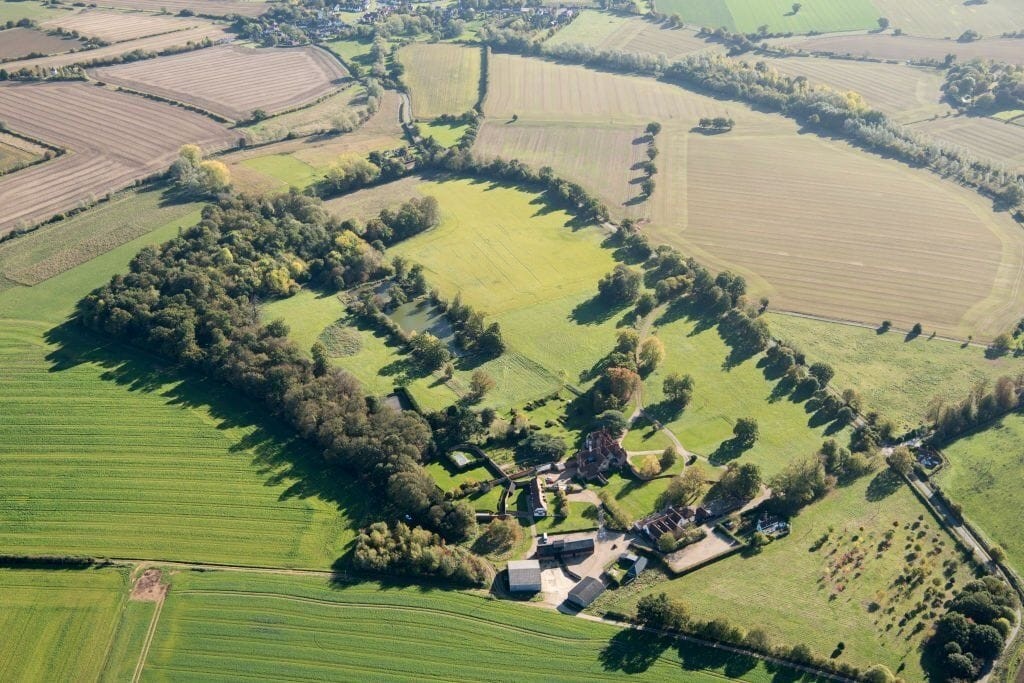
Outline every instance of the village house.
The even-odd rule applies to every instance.
[[[583,448],[577,452],[574,456],[579,476],[587,481],[595,480],[601,483],[608,483],[604,475],[610,471],[618,471],[627,463],[627,453],[620,444],[607,431],[602,429],[588,434]]]

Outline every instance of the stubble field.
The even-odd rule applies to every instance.
[[[944,60],[946,54],[955,54],[961,62],[976,58],[984,58],[1013,63],[1024,63],[1024,56],[1019,39],[987,38],[983,40],[963,43],[953,40],[915,36],[872,33],[858,33],[803,37],[792,39],[780,39],[779,42],[794,48],[813,52],[832,53],[857,57],[866,56],[883,59],[903,60],[918,59]]]
[[[402,48],[399,57],[405,68],[404,78],[409,86],[413,115],[418,119],[430,120],[445,114],[459,115],[470,110],[478,102],[481,70],[481,52],[479,47],[469,47],[452,44],[434,44],[414,43]]]
[[[13,60],[31,54],[54,54],[67,52],[81,47],[82,43],[75,39],[52,36],[44,32],[29,28],[13,28],[0,31],[0,61]]]
[[[1024,126],[985,117],[975,117],[957,116],[928,121],[913,126],[914,129],[948,145],[961,146],[977,157],[993,161],[1017,172],[1024,172]]]
[[[208,20],[194,17],[181,17],[166,15],[157,15],[134,12],[111,11],[100,9],[87,9],[73,14],[64,14],[45,23],[44,28],[61,28],[67,31],[76,31],[82,36],[96,38],[111,43],[115,43],[178,31],[201,26],[212,26]]]
[[[191,10],[197,14],[222,17],[234,14],[245,16],[258,16],[267,10],[268,6],[264,0],[99,0],[96,4],[102,7],[109,7],[136,11],[159,12],[167,11],[176,14],[185,9]]]
[[[877,9],[877,15],[889,18],[893,27],[900,27],[906,34],[955,38],[969,28],[986,36],[996,36],[1024,25],[1024,5],[1018,0],[988,0],[984,2],[964,2],[960,0],[871,0]]]
[[[348,73],[332,55],[318,48],[267,48],[257,49],[234,46],[218,46],[183,54],[98,69],[94,72],[99,80],[194,105],[236,120],[246,119],[257,109],[272,113],[310,102],[332,90]],[[240,74],[259,74],[258,78],[239,78]]]
[[[760,26],[767,25],[770,32],[787,32],[800,33],[854,30],[874,27],[879,15],[869,0],[821,0],[803,3],[803,7],[795,14],[792,9],[792,3],[787,0],[656,0],[655,4],[657,11],[668,14],[678,13],[687,23],[713,28],[723,27],[743,33],[756,32]]]
[[[724,48],[719,44],[707,42],[697,36],[693,28],[669,28],[640,17],[630,17],[585,9],[572,23],[561,29],[545,43],[546,45],[575,44],[587,45],[599,50],[621,50],[627,52],[664,55],[671,60],[696,52],[724,52]]]
[[[208,118],[165,104],[80,83],[0,84],[0,117],[11,130],[69,149],[68,153],[50,162],[0,177],[0,204],[6,208],[0,223],[0,233],[7,232],[21,224],[31,224],[95,199],[169,166],[183,143],[195,143],[207,151],[222,149],[234,142],[235,134]]]

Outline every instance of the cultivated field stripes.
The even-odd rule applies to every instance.
[[[86,9],[80,12],[72,14],[64,14],[43,24],[44,28],[61,28],[67,31],[76,31],[82,36],[95,38],[112,43],[127,41],[211,24],[206,20],[194,17],[178,17],[167,15],[155,15],[136,12],[123,12],[98,9]]]
[[[97,69],[94,75],[102,81],[188,103],[237,120],[244,119],[257,109],[272,113],[309,102],[327,93],[348,75],[336,58],[316,47],[255,49],[235,46],[220,46],[172,56]],[[259,74],[258,78],[239,77],[240,74]]]
[[[69,153],[49,162],[0,177],[0,203],[5,209],[0,222],[0,234],[23,223],[30,224],[75,207],[81,202],[95,199],[167,167],[183,143],[196,143],[208,151],[219,150],[233,143],[236,135],[208,118],[165,104],[80,83],[0,84],[0,117],[10,129],[70,149]]]
[[[240,15],[245,16],[258,16],[267,10],[268,6],[263,0],[98,0],[97,5],[101,7],[108,7],[136,11],[161,12],[168,11],[176,15],[183,9],[190,10],[199,15],[216,16]]]
[[[919,120],[953,112],[952,108],[941,101],[942,74],[938,70],[919,67],[868,62],[856,62],[834,59],[793,57],[795,58],[757,59],[774,67],[782,74],[793,77],[805,76],[812,86],[823,85],[841,92],[853,91],[862,96],[868,105],[882,111],[897,121],[906,122]]]
[[[772,42],[807,51],[859,57],[865,56],[883,59],[904,60],[919,59],[944,60],[947,54],[955,54],[960,62],[981,58],[1020,64],[1024,64],[1024,52],[1020,39],[1004,38],[987,38],[979,41],[967,42],[937,38],[872,33],[868,34],[841,34],[781,39]]]
[[[13,28],[0,31],[0,60],[12,60],[32,54],[54,54],[67,52],[81,47],[82,43],[75,39],[49,35],[41,31],[27,28]]]
[[[986,36],[998,36],[1009,30],[1015,30],[1024,25],[1024,4],[1017,0],[988,0],[984,2],[965,2],[961,0],[872,0],[880,15],[889,18],[893,27],[901,29],[909,35],[920,35],[944,38],[956,38],[966,30],[972,29]]]
[[[195,28],[113,44],[95,49],[59,55],[35,58],[28,58],[6,63],[2,66],[9,71],[16,71],[24,68],[33,69],[37,68],[48,69],[80,64],[88,65],[94,62],[119,57],[133,51],[161,52],[174,47],[183,47],[191,43],[197,44],[207,39],[214,42],[230,39],[231,35],[226,32],[225,27],[210,24]]]
[[[419,119],[433,119],[444,114],[458,115],[470,110],[478,102],[481,70],[481,52],[479,47],[469,47],[451,44],[435,44],[413,43],[401,49],[399,56],[405,68],[405,79],[408,83],[414,116]]]
[[[961,117],[944,118],[919,123],[912,128],[948,145],[963,147],[972,155],[1004,165],[1009,169],[1024,171],[1024,126],[983,117]]]

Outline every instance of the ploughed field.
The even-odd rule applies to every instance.
[[[99,9],[86,9],[74,14],[63,14],[45,23],[44,29],[60,28],[66,31],[76,31],[82,36],[96,38],[112,43],[127,41],[202,26],[210,26],[209,20],[194,17],[181,17]]]
[[[185,9],[190,10],[200,15],[217,16],[226,16],[234,14],[245,16],[257,16],[268,10],[268,5],[262,0],[97,0],[97,6],[139,11],[158,12],[166,11],[176,14]]]
[[[29,28],[13,28],[0,31],[0,60],[12,60],[32,54],[52,54],[61,53],[80,48],[82,44],[77,39],[52,36],[44,32]]]
[[[0,83],[0,117],[11,130],[69,150],[65,154],[51,161],[0,177],[0,206],[5,207],[0,222],[0,234],[43,220],[97,198],[165,168],[173,161],[181,144],[196,143],[209,152],[231,145],[236,135],[208,118],[172,106],[82,83],[66,82],[49,82],[34,84]]]
[[[1014,122],[1002,121],[993,118],[960,116],[920,122],[912,128],[948,145],[961,146],[977,157],[997,162],[1019,173],[1024,171],[1024,125],[1020,125],[1024,121],[1018,120]],[[1024,40],[1019,47],[1024,53]]]
[[[26,68],[31,70],[57,68],[78,64],[87,66],[100,62],[115,60],[126,54],[137,51],[158,53],[174,48],[185,48],[191,44],[195,45],[207,40],[215,42],[230,37],[223,26],[212,24],[207,24],[197,27],[113,44],[95,49],[57,55],[33,58],[27,58],[5,63],[2,67],[10,72]]]
[[[246,119],[257,109],[272,113],[308,103],[331,91],[348,74],[340,63],[328,53],[318,48],[269,48],[257,49],[234,46],[218,46],[210,48],[157,59],[96,69],[95,76],[99,80],[193,105],[235,120]]]

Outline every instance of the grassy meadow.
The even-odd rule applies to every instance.
[[[401,49],[399,57],[405,69],[404,78],[409,87],[413,113],[417,119],[433,119],[444,114],[461,114],[473,108],[480,96],[481,56],[480,48],[444,43],[437,44],[413,43]]]
[[[278,181],[287,187],[292,187],[302,190],[318,181],[323,177],[323,173],[307,163],[291,155],[285,154],[274,154],[249,158],[241,162],[246,167]]]
[[[40,23],[62,15],[62,10],[45,6],[40,2],[29,0],[2,0],[0,4],[0,24],[5,24],[9,21],[17,22],[23,19],[30,19]]]
[[[832,384],[841,389],[852,388],[861,393],[867,410],[875,410],[906,428],[914,427],[924,420],[930,403],[938,397],[951,403],[960,400],[979,382],[990,382],[1003,375],[1014,376],[1024,371],[1024,360],[1008,357],[987,360],[983,349],[937,339],[929,339],[924,335],[907,341],[905,332],[892,331],[884,334],[861,327],[829,323],[793,316],[769,313],[768,320],[773,334],[803,350],[810,362],[823,361],[833,366],[837,373]]]
[[[355,86],[328,97],[314,105],[291,112],[272,117],[241,128],[251,145],[285,139],[290,135],[310,135],[334,129],[337,122],[346,120],[353,114],[360,113],[366,102],[366,92],[364,88]]]
[[[175,575],[142,676],[142,681],[172,679],[185,675],[220,680],[231,677],[334,680],[418,680],[438,676],[450,680],[500,680],[514,670],[517,681],[573,680],[586,681],[620,679],[625,672],[651,681],[679,678],[698,683],[729,679],[759,682],[772,680],[773,674],[759,661],[646,638],[609,626],[573,619],[542,609],[492,600],[482,595],[419,587],[382,586],[371,583],[333,586],[321,579],[219,572]]]
[[[0,625],[5,635],[0,642],[0,678],[7,681],[74,681],[97,680],[103,667],[118,620],[118,614],[127,597],[127,577],[125,572],[116,570],[62,570],[0,569]]]
[[[462,124],[420,123],[419,126],[421,133],[424,137],[432,137],[441,145],[445,147],[451,147],[457,144],[468,129],[468,125]]]
[[[745,629],[763,628],[773,642],[790,646],[804,642],[819,657],[833,656],[860,668],[881,662],[907,681],[924,680],[918,648],[931,620],[917,616],[900,623],[903,615],[922,599],[924,587],[908,588],[892,583],[910,566],[923,568],[926,579],[923,586],[931,588],[931,578],[938,578],[944,598],[970,578],[961,564],[950,587],[943,564],[947,559],[960,559],[951,539],[927,513],[909,489],[884,470],[838,489],[794,518],[792,534],[768,545],[760,554],[751,557],[733,556],[675,580],[621,589],[603,600],[596,608],[630,612],[643,592],[665,592],[684,601],[697,619],[723,618]],[[880,549],[888,531],[893,531],[890,548]],[[840,641],[845,645],[835,652]]]
[[[877,27],[878,12],[869,0],[812,0],[803,3],[799,11],[794,14],[790,0],[654,0],[657,11],[668,14],[678,14],[688,23],[714,28],[722,27],[742,33],[753,33],[765,24],[772,33],[800,33],[842,31],[873,28]]]
[[[985,36],[998,36],[1007,31],[1007,27],[1024,25],[1024,6],[1017,0],[989,0],[983,3],[967,2],[960,0],[871,0],[877,11],[877,15],[889,18],[893,27],[901,28],[906,34],[955,39],[966,30],[973,29]]]
[[[1021,467],[1024,463],[1024,415],[1018,413],[1006,416],[988,427],[963,437],[943,449],[949,461],[937,478],[939,485],[952,499],[963,506],[964,514],[994,543],[1000,545],[1005,549],[1008,561],[1018,573],[1024,573],[1024,536],[1022,532],[1024,497],[1018,484]]]

